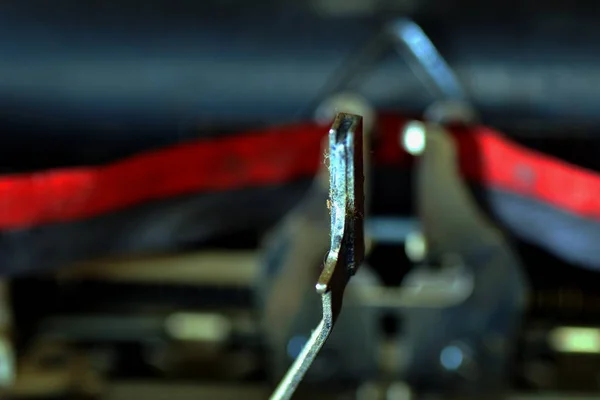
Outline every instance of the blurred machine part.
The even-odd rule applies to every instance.
[[[426,391],[440,389],[445,393],[457,392],[479,398],[499,396],[506,391],[511,359],[516,351],[516,339],[525,301],[524,267],[499,230],[484,215],[473,200],[458,171],[455,145],[446,131],[438,126],[414,122],[407,126],[405,133],[414,135],[418,129],[425,138],[417,168],[416,189],[418,213],[427,245],[425,263],[438,263],[442,268],[439,279],[445,277],[447,268],[455,271],[449,275],[466,275],[472,282],[472,291],[464,302],[456,306],[437,309],[421,309],[417,306],[405,312],[406,337],[404,345],[408,360],[406,372],[414,386]],[[451,286],[453,281],[446,281],[446,285]]]
[[[15,378],[16,370],[16,363],[13,344],[13,329],[12,325],[13,321],[8,282],[0,281],[0,392],[13,385]]]

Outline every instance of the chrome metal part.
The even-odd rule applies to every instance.
[[[279,400],[290,399],[293,395],[296,389],[328,337],[333,327],[333,319],[332,296],[331,292],[326,292],[322,295],[323,315],[322,320],[312,334],[310,338],[270,398],[272,400]]]
[[[408,19],[400,19],[390,24],[389,29],[399,52],[407,61],[409,66],[435,99],[446,100],[466,100],[466,94],[458,78],[420,26]]]
[[[407,63],[415,75],[427,89],[435,101],[424,112],[424,119],[439,123],[471,123],[477,120],[477,113],[474,107],[470,104],[466,90],[450,66],[420,26],[410,19],[398,19],[390,24],[388,28],[398,52]]]
[[[471,121],[476,118],[475,110],[469,105],[467,92],[455,73],[420,26],[412,20],[405,18],[401,18],[392,21],[370,38],[361,49],[336,72],[333,79],[329,82],[323,90],[316,105],[311,107],[311,113],[320,109],[319,105],[326,104],[328,99],[345,92],[359,92],[358,87],[386,56],[394,51],[406,62],[413,73],[426,88],[432,98],[435,102],[433,107],[426,112],[431,116],[430,120],[439,121],[448,117],[455,119]]]
[[[336,118],[329,132],[329,160],[330,188],[328,204],[330,211],[330,248],[316,286],[316,290],[321,296],[323,316],[321,321],[271,397],[271,400],[279,400],[290,399],[331,332],[341,308],[344,290],[348,281],[363,261],[364,255],[364,230],[363,219],[364,213],[362,133],[361,117],[355,115],[340,113]]]

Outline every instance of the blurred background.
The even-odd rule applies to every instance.
[[[347,287],[343,310],[331,337],[302,384],[296,397],[358,400],[442,398],[570,399],[597,398],[600,387],[600,246],[600,90],[600,12],[595,1],[350,0],[142,1],[4,0],[0,5],[0,366],[1,398],[20,399],[266,399],[302,347],[322,315],[314,284],[329,245],[328,184],[323,159],[327,133],[336,112],[352,112],[363,116],[367,255],[365,264]],[[432,129],[410,130],[412,120],[427,120],[441,127],[453,150],[428,151]]]

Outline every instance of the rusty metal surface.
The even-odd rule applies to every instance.
[[[354,274],[364,259],[364,213],[362,127],[361,117],[354,115],[341,113],[337,116],[329,133],[329,148],[330,191],[328,203],[331,218],[330,241],[330,249],[316,287],[320,295],[332,290],[335,294],[342,293],[346,283],[350,276]],[[336,279],[337,274],[341,277]]]
[[[363,261],[364,255],[364,213],[362,133],[361,118],[355,115],[340,113],[336,118],[329,133],[329,152],[328,156],[330,176],[330,191],[328,205],[330,212],[330,248],[316,286],[317,293],[321,294],[322,308],[322,319],[271,397],[272,400],[290,399],[330,334],[337,317],[341,309],[344,290],[348,281]]]

